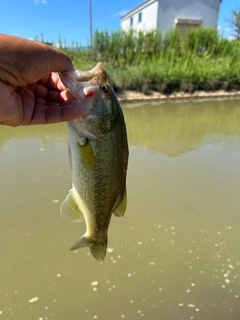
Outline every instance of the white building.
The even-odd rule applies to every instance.
[[[155,29],[161,29],[163,36],[168,29],[178,28],[182,31],[186,31],[186,28],[202,26],[217,28],[218,16],[221,0],[147,0],[142,3],[121,17],[121,29],[125,31],[129,30],[131,28],[135,30],[143,30],[145,31]]]

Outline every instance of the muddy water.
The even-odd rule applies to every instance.
[[[67,138],[64,124],[23,128],[0,127],[0,220],[0,319],[33,320],[100,319],[144,319],[159,320],[201,319],[212,320],[240,319],[240,105],[240,101],[225,101],[177,104],[148,105],[124,109],[128,131],[130,147],[130,159],[128,175],[128,208],[124,219],[113,217],[109,232],[109,250],[104,263],[100,264],[91,257],[87,248],[74,252],[69,252],[69,247],[85,230],[84,223],[77,225],[63,219],[59,213],[59,207],[71,184],[67,155]]]

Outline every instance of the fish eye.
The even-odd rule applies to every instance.
[[[104,84],[100,86],[100,90],[104,93],[108,93],[108,86]]]

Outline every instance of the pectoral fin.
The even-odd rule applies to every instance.
[[[62,203],[60,209],[61,215],[66,219],[71,221],[75,223],[79,223],[83,221],[84,217],[83,214],[78,207],[75,201],[73,194],[73,189],[71,189],[65,199]]]
[[[112,213],[117,217],[123,217],[125,213],[127,204],[127,198],[126,189],[125,189],[123,197],[121,202],[114,212]]]
[[[96,165],[95,157],[94,152],[91,145],[88,140],[88,142],[83,146],[79,146],[79,149],[82,162],[83,166],[90,169],[95,169]]]

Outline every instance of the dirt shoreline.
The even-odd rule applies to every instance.
[[[234,91],[228,92],[221,90],[220,91],[208,92],[202,91],[198,91],[191,93],[177,92],[169,95],[165,95],[157,92],[150,92],[150,94],[146,95],[140,92],[134,91],[125,91],[117,94],[118,100],[123,103],[148,102],[164,102],[173,101],[196,100],[211,100],[236,99],[240,99],[240,91]]]

